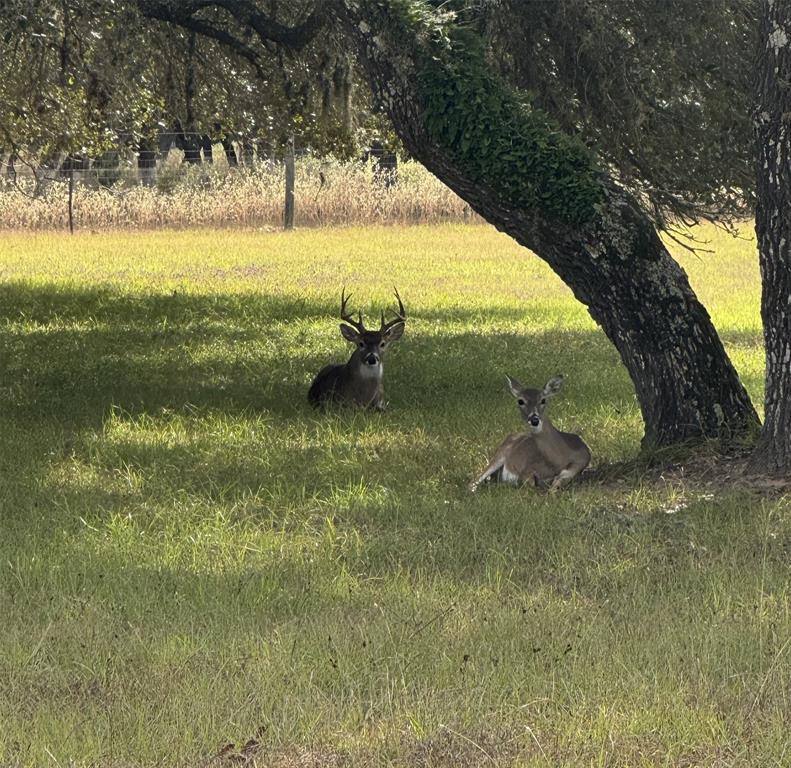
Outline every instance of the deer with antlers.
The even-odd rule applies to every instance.
[[[392,320],[386,322],[382,311],[380,328],[375,331],[366,329],[363,323],[362,312],[358,312],[358,321],[354,320],[346,308],[350,297],[345,295],[345,288],[342,292],[340,317],[344,322],[339,326],[342,336],[357,347],[346,364],[330,364],[321,369],[313,381],[308,394],[308,401],[316,407],[322,407],[331,402],[348,404],[383,411],[385,407],[383,387],[383,356],[388,346],[402,337],[405,328],[406,314],[401,298],[395,289],[395,294],[398,304],[397,316]]]

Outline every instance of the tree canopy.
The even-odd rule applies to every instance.
[[[649,0],[527,2],[506,0],[480,6],[480,24],[490,44],[490,58],[510,82],[524,91],[570,135],[578,135],[625,187],[632,190],[661,229],[676,220],[725,219],[743,215],[751,209],[754,188],[751,125],[752,74],[758,13],[754,0],[677,0],[661,3]]]
[[[229,133],[276,148],[295,134],[301,145],[343,156],[354,151],[354,128],[371,124],[365,89],[352,101],[356,76],[352,58],[329,27],[311,24],[305,45],[297,45],[294,35],[282,33],[282,41],[229,44],[231,34],[210,33],[221,9],[210,9],[208,3],[161,4],[118,0],[9,0],[0,12],[0,147],[15,148],[38,160],[60,153],[96,154],[123,141],[133,144],[159,127],[179,126],[213,136]],[[181,22],[173,24],[162,8],[167,5]],[[204,6],[203,14],[194,17],[186,8]]]
[[[276,145],[295,133],[303,146],[345,154],[352,152],[356,128],[383,129],[380,111],[372,106],[344,27],[335,12],[341,0],[258,1],[246,0],[8,0],[0,14],[0,144],[33,147],[37,152],[95,150],[125,136],[141,135],[158,123],[169,126],[174,123],[210,134],[227,131]],[[756,0],[675,0],[660,4],[650,0],[559,0],[553,3],[511,0],[497,2],[400,0],[391,5],[430,29],[454,31],[458,53],[460,29],[474,31],[494,72],[533,110],[548,115],[566,136],[574,137],[637,198],[660,229],[700,218],[730,220],[752,206],[751,126],[749,120],[751,66],[756,26]],[[467,140],[483,158],[481,143]]]

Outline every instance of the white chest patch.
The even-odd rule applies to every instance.
[[[515,485],[518,484],[519,478],[517,474],[512,472],[505,465],[502,467],[501,478],[502,482]]]

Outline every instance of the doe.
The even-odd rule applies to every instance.
[[[469,486],[474,492],[480,484],[488,480],[518,485],[526,482],[535,487],[550,484],[550,491],[554,491],[585,469],[591,460],[591,452],[579,435],[558,431],[545,413],[548,398],[558,393],[562,387],[563,376],[552,377],[541,390],[526,388],[517,380],[506,376],[511,394],[517,399],[517,404],[523,417],[527,423],[527,431],[509,435],[498,448],[493,459],[480,476]]]
[[[342,292],[340,317],[345,322],[339,325],[342,336],[348,341],[356,345],[355,350],[346,364],[330,364],[321,369],[311,384],[308,395],[309,402],[317,407],[322,407],[331,402],[348,404],[383,411],[385,407],[383,387],[383,356],[388,346],[402,337],[405,327],[406,313],[397,289],[394,294],[398,302],[398,310],[396,318],[387,322],[382,311],[380,328],[376,331],[365,329],[361,311],[356,322],[347,311],[346,306],[350,296],[345,296],[345,288]]]

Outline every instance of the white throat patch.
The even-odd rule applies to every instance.
[[[363,378],[372,379],[382,379],[383,369],[381,360],[374,365],[370,365],[363,363],[360,367],[360,373]]]

